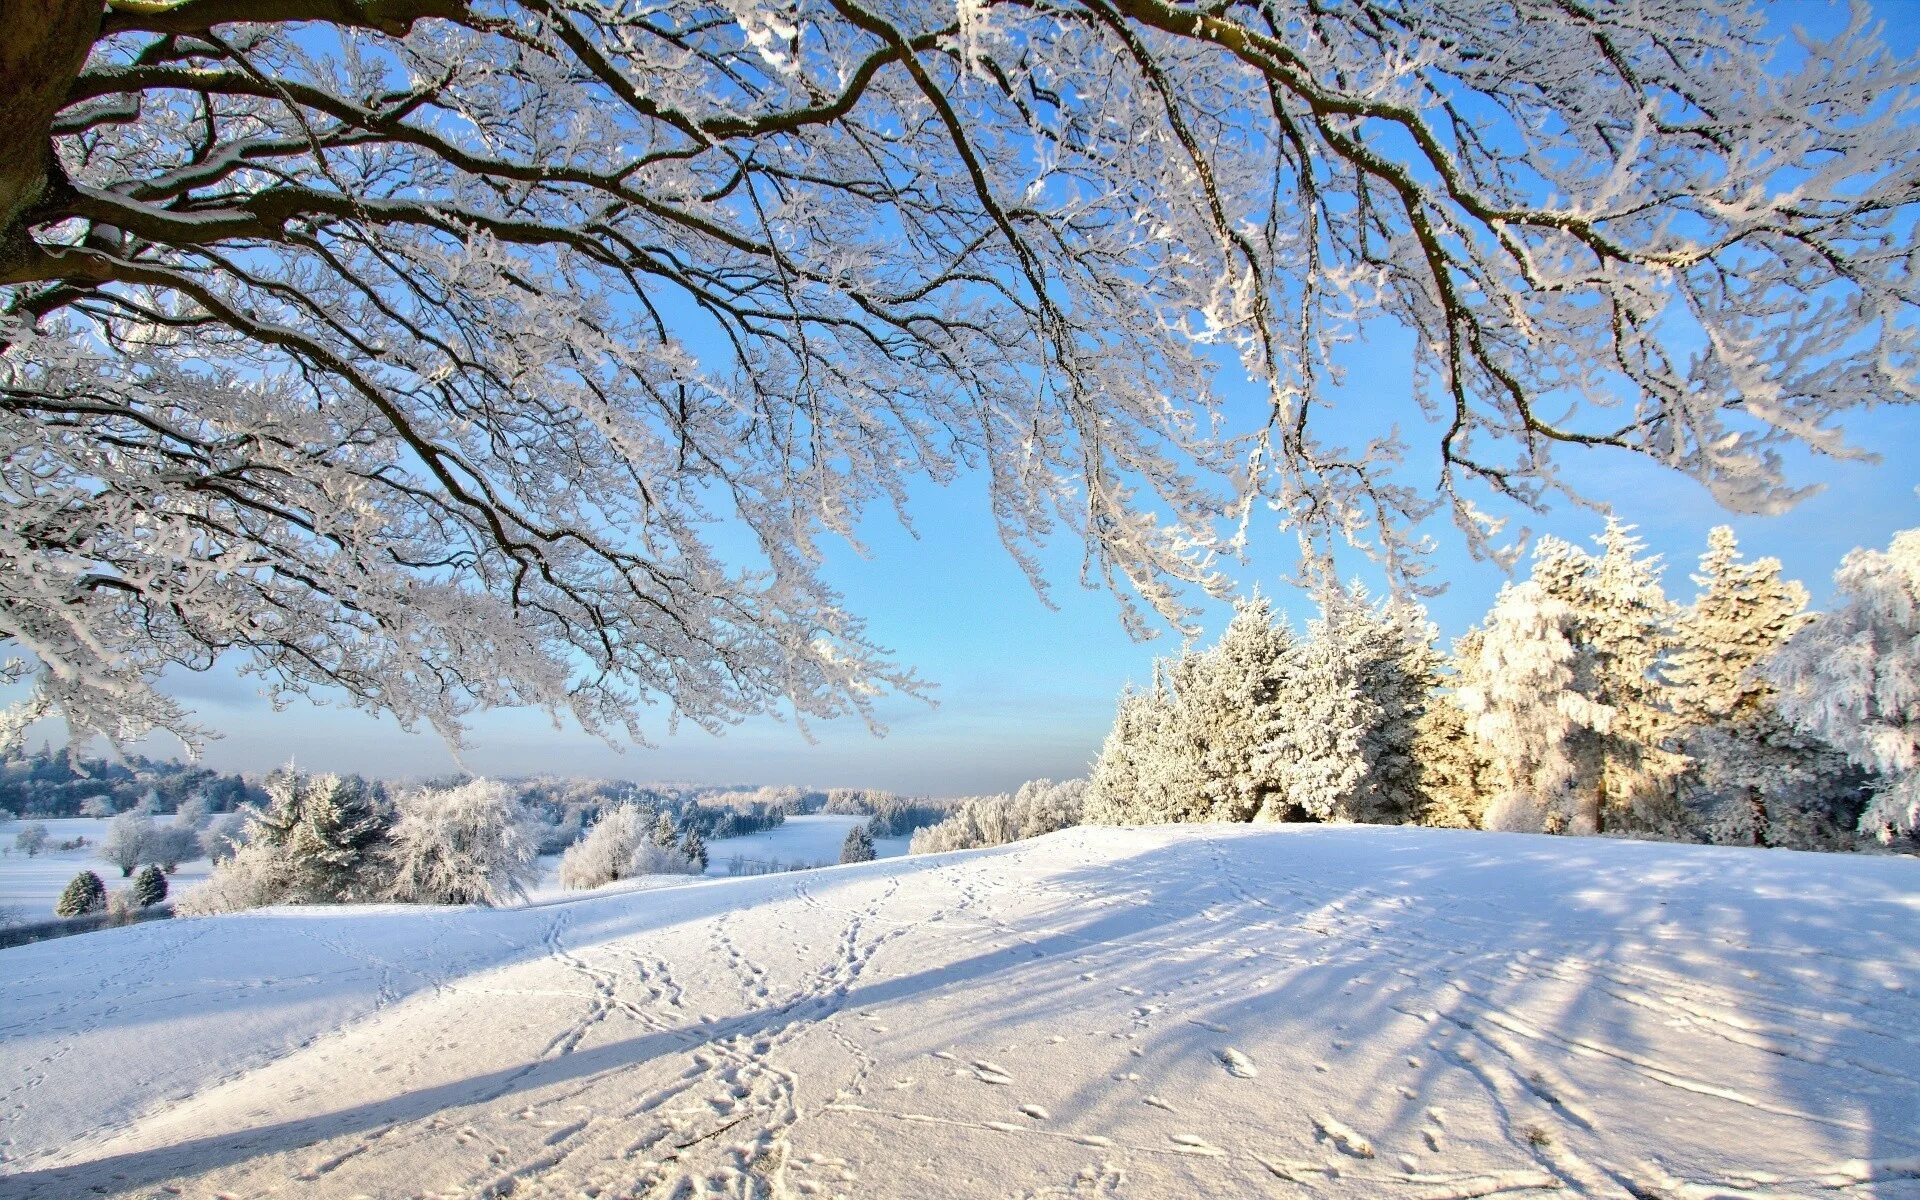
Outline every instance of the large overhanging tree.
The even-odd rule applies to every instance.
[[[1757,510],[1791,498],[1777,450],[1792,441],[1839,453],[1832,419],[1856,406],[1916,397],[1917,67],[1880,47],[1862,17],[1836,42],[1777,57],[1756,11],[1708,0],[1297,0],[1189,5],[1143,0],[810,0],[797,4],[545,0],[11,0],[0,35],[0,342],[0,632],[33,696],[10,720],[57,710],[82,734],[192,729],[154,687],[161,670],[234,653],[282,696],[323,688],[454,735],[476,706],[535,703],[618,737],[642,700],[710,726],[771,707],[814,717],[868,711],[874,695],[916,682],[872,643],[818,574],[819,545],[928,480],[984,476],[1006,546],[1030,570],[1043,538],[1083,538],[1089,575],[1129,598],[1129,620],[1174,615],[1253,519],[1278,519],[1316,548],[1362,540],[1405,582],[1419,573],[1411,529],[1440,506],[1489,549],[1488,498],[1532,506],[1558,488],[1550,454],[1569,443],[1647,455],[1703,481],[1728,505]],[[1339,346],[1374,318],[1411,330],[1420,410],[1381,396],[1330,439],[1321,417]],[[1265,388],[1266,421],[1222,425],[1221,366]]]

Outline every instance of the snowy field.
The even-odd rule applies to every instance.
[[[1315,1197],[1451,1200],[1560,1194],[1642,1198],[1920,1197],[1920,862],[1390,827],[1190,827],[1072,831],[1005,848],[570,899],[517,910],[342,908],[167,921],[0,952],[0,1196],[434,1196]]]
[[[6,852],[0,855],[0,923],[44,920],[53,917],[53,907],[64,887],[83,869],[98,873],[110,893],[131,882],[122,878],[118,868],[100,860],[99,849],[111,824],[110,818],[30,818],[0,824],[0,845]],[[15,836],[23,827],[36,821],[47,826],[49,847],[84,835],[89,844],[78,850],[59,851],[48,848],[32,858],[13,846]],[[168,878],[170,898],[177,898],[183,890],[205,879],[211,869],[210,861],[202,858],[180,865],[176,873]],[[155,825],[167,825],[174,819],[171,815],[155,816]]]
[[[709,844],[708,877],[726,877],[729,859],[738,854],[751,867],[777,862],[782,868],[798,865],[821,866],[837,864],[847,830],[870,820],[863,816],[818,814],[790,817],[779,827],[736,838],[720,839]],[[538,859],[539,881],[528,891],[531,902],[542,904],[555,899],[577,897],[583,893],[564,890],[559,879],[560,854],[552,854]],[[875,838],[876,855],[882,859],[906,855],[911,838]],[[611,886],[625,890],[637,890],[685,880],[667,877],[623,881]]]

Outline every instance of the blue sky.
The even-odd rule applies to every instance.
[[[1058,544],[1045,555],[1055,608],[1042,603],[998,544],[977,479],[923,490],[916,498],[917,539],[882,517],[862,530],[871,552],[864,560],[845,546],[829,546],[828,574],[879,641],[937,685],[935,706],[895,698],[882,706],[889,735],[876,739],[858,722],[814,726],[812,743],[789,724],[760,718],[716,738],[690,727],[669,738],[659,720],[655,746],[619,752],[534,712],[500,712],[478,720],[464,764],[485,773],[555,772],[637,779],[870,786],[948,795],[1005,789],[1031,777],[1079,775],[1097,749],[1123,684],[1146,677],[1152,657],[1178,649],[1177,635],[1135,644],[1122,632],[1112,597],[1078,587],[1079,546]],[[1920,524],[1919,410],[1888,407],[1860,414],[1846,425],[1856,444],[1883,456],[1879,464],[1801,461],[1795,478],[1823,489],[1788,514],[1770,518],[1732,518],[1689,481],[1635,458],[1595,451],[1562,454],[1563,470],[1587,496],[1612,506],[1666,560],[1669,595],[1690,598],[1689,573],[1713,524],[1731,523],[1749,556],[1774,555],[1824,603],[1839,557],[1855,546],[1883,546],[1894,531]],[[276,713],[230,669],[174,678],[171,689],[225,736],[209,745],[206,760],[218,768],[262,770],[292,759],[304,767],[402,776],[450,770],[455,762],[436,736],[406,734],[389,720],[304,704]],[[1383,327],[1353,353],[1340,401],[1356,419],[1377,405],[1403,421],[1412,409],[1405,336]],[[1504,577],[1491,565],[1472,562],[1442,527],[1434,577],[1451,585],[1428,609],[1446,639],[1480,619]],[[1283,583],[1294,565],[1291,538],[1269,535],[1234,573],[1244,590],[1259,585],[1300,624],[1310,606]],[[1601,527],[1601,516],[1563,505],[1546,517],[1521,518],[1535,529],[1582,542]],[[1822,4],[1787,4],[1775,16],[1824,30],[1844,24],[1844,10]],[[1920,4],[1881,3],[1895,42],[1914,44]],[[1202,618],[1209,638],[1225,620],[1225,605],[1211,605]],[[1342,566],[1377,590],[1378,578],[1356,562]],[[1232,403],[1257,403],[1257,397],[1228,389]]]

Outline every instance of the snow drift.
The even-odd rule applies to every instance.
[[[993,849],[568,900],[516,910],[358,908],[268,911],[139,927],[0,952],[1,1195],[367,1195],[956,1197],[1286,1195],[1429,1198],[1562,1193],[1638,1197],[1920,1196],[1920,862],[1398,828],[1191,826],[1137,830],[1079,829]]]

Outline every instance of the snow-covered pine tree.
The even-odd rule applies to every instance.
[[[1177,785],[1197,789],[1192,805],[1182,805],[1174,795],[1167,796],[1167,804],[1179,820],[1247,821],[1268,805],[1277,781],[1267,768],[1268,746],[1282,717],[1284,698],[1296,684],[1298,645],[1284,618],[1276,618],[1269,600],[1259,594],[1235,603],[1235,610],[1218,643],[1204,654],[1192,656],[1173,674],[1185,744],[1192,748],[1195,770]],[[1162,752],[1178,753],[1178,741],[1168,740]]]
[[[1307,636],[1299,645],[1291,687],[1285,693],[1260,765],[1273,779],[1266,804],[1252,819],[1263,822],[1274,821],[1349,819],[1352,803],[1365,778],[1364,740],[1376,711],[1360,689],[1356,673],[1342,660],[1343,646],[1323,606],[1322,616],[1309,623]]]
[[[1419,770],[1420,804],[1414,817],[1418,824],[1432,827],[1472,829],[1480,828],[1489,797],[1491,769],[1470,727],[1469,715],[1459,702],[1456,691],[1431,694],[1416,726],[1412,753]],[[1455,642],[1455,659],[1479,652],[1479,634],[1477,629]],[[1457,673],[1452,680],[1456,689],[1463,685]]]
[[[679,846],[679,852],[693,868],[691,873],[700,874],[705,872],[710,862],[705,841],[697,828],[690,825]]]
[[[1570,637],[1576,619],[1570,605],[1548,594],[1539,582],[1505,585],[1489,615],[1457,698],[1492,769],[1495,790],[1482,818],[1483,828],[1530,832],[1593,832],[1596,793],[1583,773],[1579,743],[1608,729],[1613,713],[1578,689],[1580,656]]]
[[[168,884],[165,875],[158,866],[149,864],[136,875],[132,886],[134,899],[140,907],[145,908],[164,900],[168,891]]]
[[[1593,832],[1628,830],[1679,835],[1688,823],[1674,796],[1673,780],[1685,766],[1684,757],[1665,748],[1675,724],[1657,670],[1672,642],[1673,607],[1661,589],[1659,556],[1641,556],[1644,545],[1629,526],[1611,518],[1597,539],[1601,552],[1595,556],[1557,538],[1543,538],[1535,554],[1532,577],[1551,596],[1567,604],[1572,615],[1567,635],[1579,652],[1575,665],[1575,689],[1612,714],[1605,729],[1587,728],[1579,735],[1580,753],[1592,759],[1592,772],[1584,773],[1579,785],[1594,790],[1587,811]]]
[[[537,849],[531,815],[506,786],[495,780],[475,779],[451,788],[419,788],[403,794],[396,803],[396,815],[383,856],[390,870],[389,898],[400,902],[497,906],[512,898],[525,898],[527,887],[538,879],[535,864]]]
[[[376,900],[385,889],[379,858],[393,817],[378,790],[360,778],[344,778],[333,774],[307,775],[288,768],[274,772],[266,781],[267,807],[248,809],[251,842],[276,852],[286,863],[281,875],[288,890],[277,902],[299,904],[349,903]]]
[[[653,846],[663,849],[673,849],[678,841],[678,834],[673,821],[669,814],[663,810],[659,813],[653,826],[652,837]]]
[[[1129,684],[1122,692],[1117,705],[1115,719],[1090,770],[1084,817],[1089,824],[1128,825],[1149,823],[1139,799],[1139,759],[1144,752],[1147,729],[1156,718],[1150,710],[1161,701],[1152,691],[1140,691]]]
[[[104,909],[108,900],[103,882],[97,874],[89,870],[77,874],[63,890],[54,907],[55,915],[62,917],[73,917]]]
[[[1151,688],[1123,697],[1114,728],[1093,771],[1099,799],[1089,803],[1089,821],[1110,824],[1153,824],[1205,819],[1211,807],[1203,771],[1204,740],[1184,702],[1202,678],[1204,655],[1188,650],[1175,659],[1156,660]]]
[[[1433,648],[1434,633],[1418,606],[1392,600],[1372,601],[1363,588],[1328,582],[1319,591],[1320,615],[1310,624],[1307,639],[1292,648],[1286,685],[1279,692],[1258,764],[1268,780],[1268,800],[1256,820],[1300,819],[1393,822],[1410,820],[1420,805],[1419,772],[1413,750],[1418,719],[1435,684],[1438,658]]]
[[[1794,634],[1765,670],[1779,689],[1779,707],[1799,728],[1831,743],[1859,766],[1878,775],[1872,798],[1859,822],[1860,831],[1884,840],[1913,835],[1920,826],[1920,528],[1898,532],[1885,552],[1859,548],[1846,556],[1835,575],[1837,606]]]
[[[857,825],[850,828],[843,842],[839,861],[843,864],[866,862],[876,860],[876,854],[873,838],[864,825]]]
[[[1795,730],[1778,708],[1776,688],[1759,670],[1812,617],[1804,612],[1808,595],[1800,583],[1782,578],[1779,560],[1770,557],[1742,563],[1733,530],[1723,525],[1712,530],[1694,582],[1701,589],[1693,604],[1679,613],[1674,625],[1674,646],[1665,670],[1671,704],[1678,722],[1677,747],[1690,759],[1682,793],[1709,841],[1824,849],[1835,842],[1829,799],[1846,785],[1845,759],[1818,739]]]

